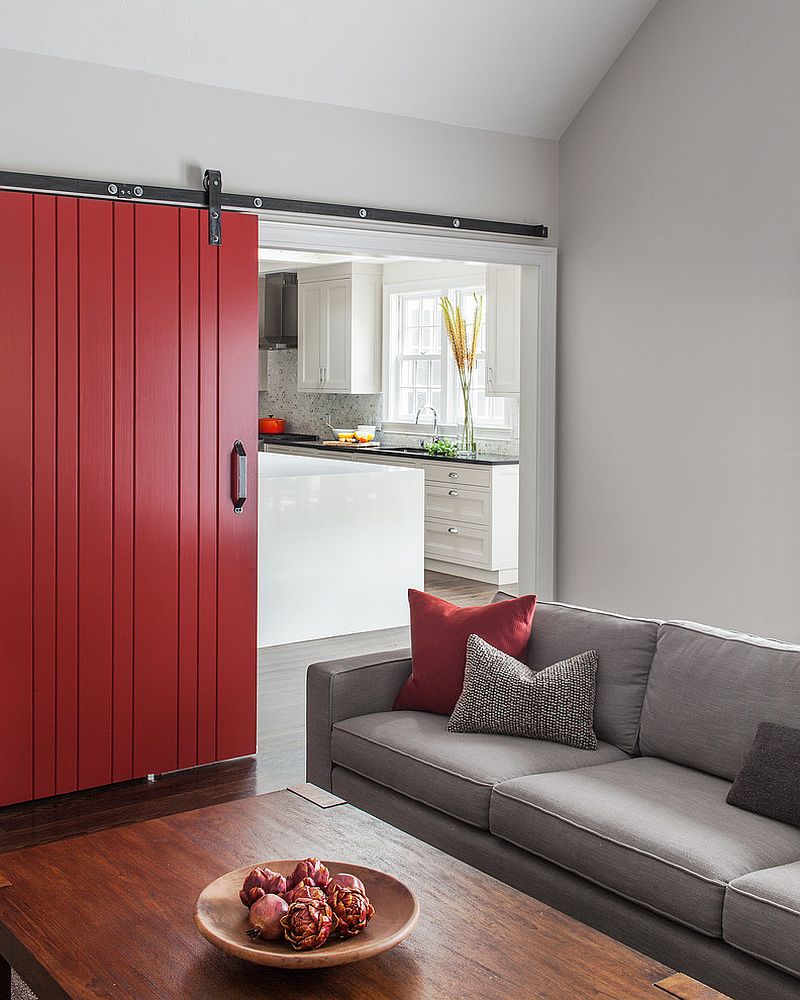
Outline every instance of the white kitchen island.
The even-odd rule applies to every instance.
[[[259,520],[258,643],[260,647],[408,624],[407,588],[423,589],[425,476],[419,469],[259,451]]]

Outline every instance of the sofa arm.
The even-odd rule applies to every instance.
[[[410,649],[401,649],[311,664],[307,674],[306,734],[306,772],[308,781],[331,791],[331,760],[330,753],[332,729],[335,722],[376,712],[390,711],[400,688],[411,672]]]

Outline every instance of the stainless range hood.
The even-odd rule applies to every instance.
[[[298,298],[297,277],[296,272],[279,272],[260,275],[259,280],[259,348],[263,350],[297,349]]]

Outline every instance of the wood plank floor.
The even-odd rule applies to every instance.
[[[367,652],[401,648],[408,645],[408,629],[403,627],[259,649],[259,716],[258,755],[160,776],[155,782],[134,781],[0,809],[0,852],[105,828],[262,793],[304,781],[305,771],[305,672],[309,663]],[[426,573],[426,590],[463,607],[488,603],[496,590],[492,586],[436,573]]]

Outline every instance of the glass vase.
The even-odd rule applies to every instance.
[[[463,422],[460,426],[460,451],[466,455],[473,456],[476,454],[477,450],[474,421],[471,396],[468,389],[463,392]]]

